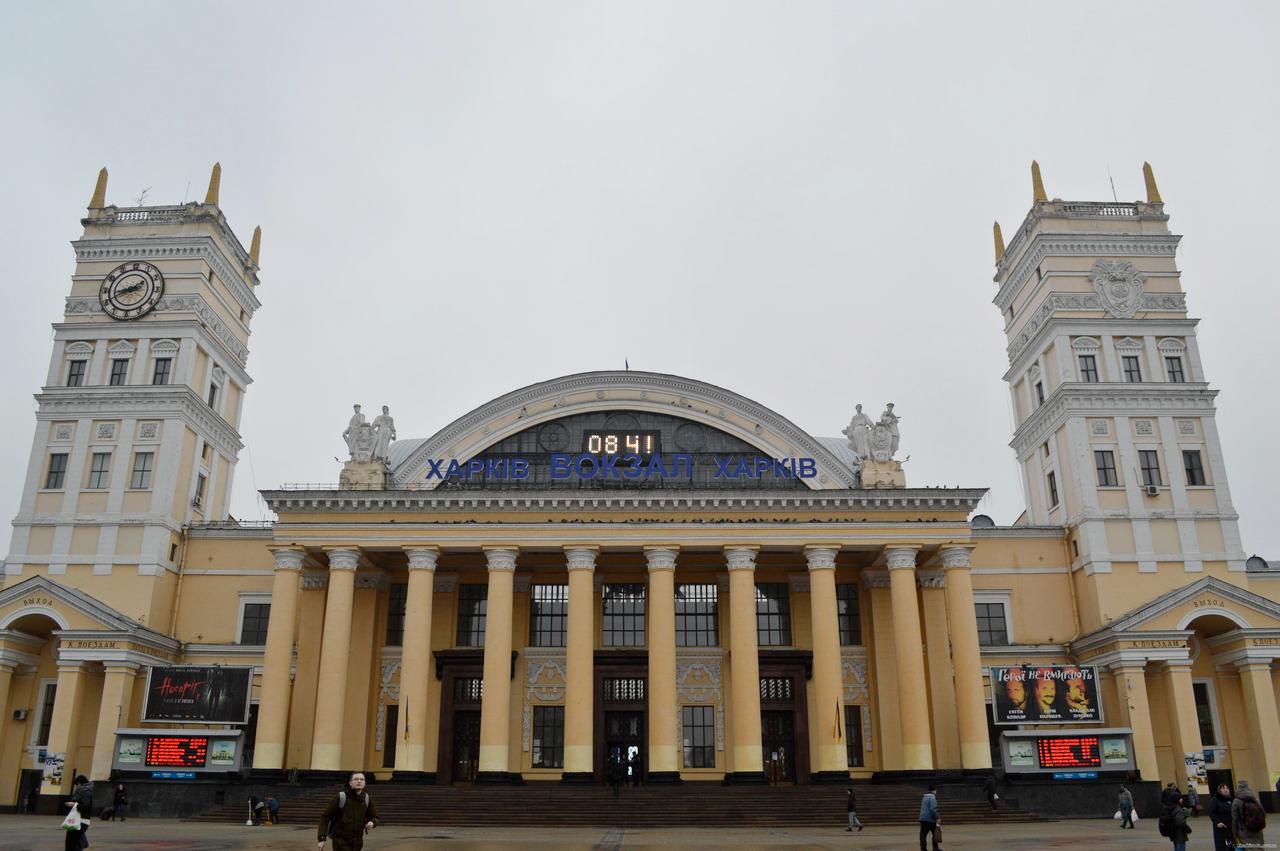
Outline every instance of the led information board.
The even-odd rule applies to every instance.
[[[1065,769],[1096,768],[1102,765],[1099,737],[1093,736],[1075,736],[1073,737],[1045,737],[1037,739],[1037,748],[1040,766],[1045,769]]]
[[[150,736],[146,738],[145,753],[145,766],[153,767],[203,768],[206,764],[209,742],[208,737],[182,736]]]
[[[1060,733],[1038,732],[1033,730],[1009,731],[1001,733],[1001,749],[1005,771],[1012,773],[1033,773],[1063,775],[1073,772],[1079,775],[1095,770],[1123,772],[1135,770],[1131,746],[1132,731],[1126,728],[1110,729],[1098,728],[1082,733],[1064,732]]]
[[[198,774],[213,774],[239,771],[244,759],[242,744],[244,735],[241,730],[164,729],[160,730],[136,729],[118,729],[112,768],[122,772],[148,772],[157,777],[163,775],[163,779],[192,779]]]

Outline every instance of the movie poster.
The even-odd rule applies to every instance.
[[[1072,666],[1028,666],[992,667],[990,671],[993,693],[993,709],[994,723],[1004,725],[1050,723],[1101,723],[1102,715],[1096,668]]]
[[[151,667],[142,721],[167,721],[221,723],[246,723],[248,717],[252,667],[200,666]]]

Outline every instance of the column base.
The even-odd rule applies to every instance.
[[[559,782],[564,785],[596,785],[596,780],[593,772],[588,771],[584,772],[566,772],[562,773],[561,777]]]
[[[410,783],[435,784],[437,777],[436,772],[398,770],[394,772],[390,782],[395,783]]]
[[[726,774],[723,781],[724,785],[767,785],[768,780],[763,771],[745,771],[741,772],[730,772]]]
[[[494,771],[482,771],[477,773],[474,783],[477,785],[523,785],[524,781],[522,775],[514,772]]]
[[[666,772],[659,772],[651,771],[644,778],[645,784],[650,785],[682,785],[683,781],[679,772],[674,771]]]
[[[811,773],[810,778],[811,783],[816,784],[835,784],[848,783],[852,780],[848,771],[833,771],[821,771]]]

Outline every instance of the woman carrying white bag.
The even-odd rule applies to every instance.
[[[1134,806],[1132,794],[1126,787],[1122,786],[1119,795],[1119,810],[1115,813],[1114,818],[1121,821],[1121,830],[1126,827],[1134,828],[1139,816],[1134,811]]]
[[[65,834],[65,851],[78,851],[88,847],[87,834],[93,802],[92,784],[85,775],[77,775],[74,780],[71,800],[65,805],[71,808],[62,824]]]

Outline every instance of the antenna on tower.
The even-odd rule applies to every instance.
[[[1116,191],[1114,184],[1114,180],[1110,171],[1109,164],[1106,165],[1107,172],[1113,195],[1113,200],[1118,204],[1118,199]]]
[[[135,200],[135,206],[140,207],[142,206],[145,199],[151,188],[152,187],[148,187],[143,189],[139,196]]]
[[[189,194],[190,184],[190,180],[188,180],[186,185],[181,203],[184,205]]]

